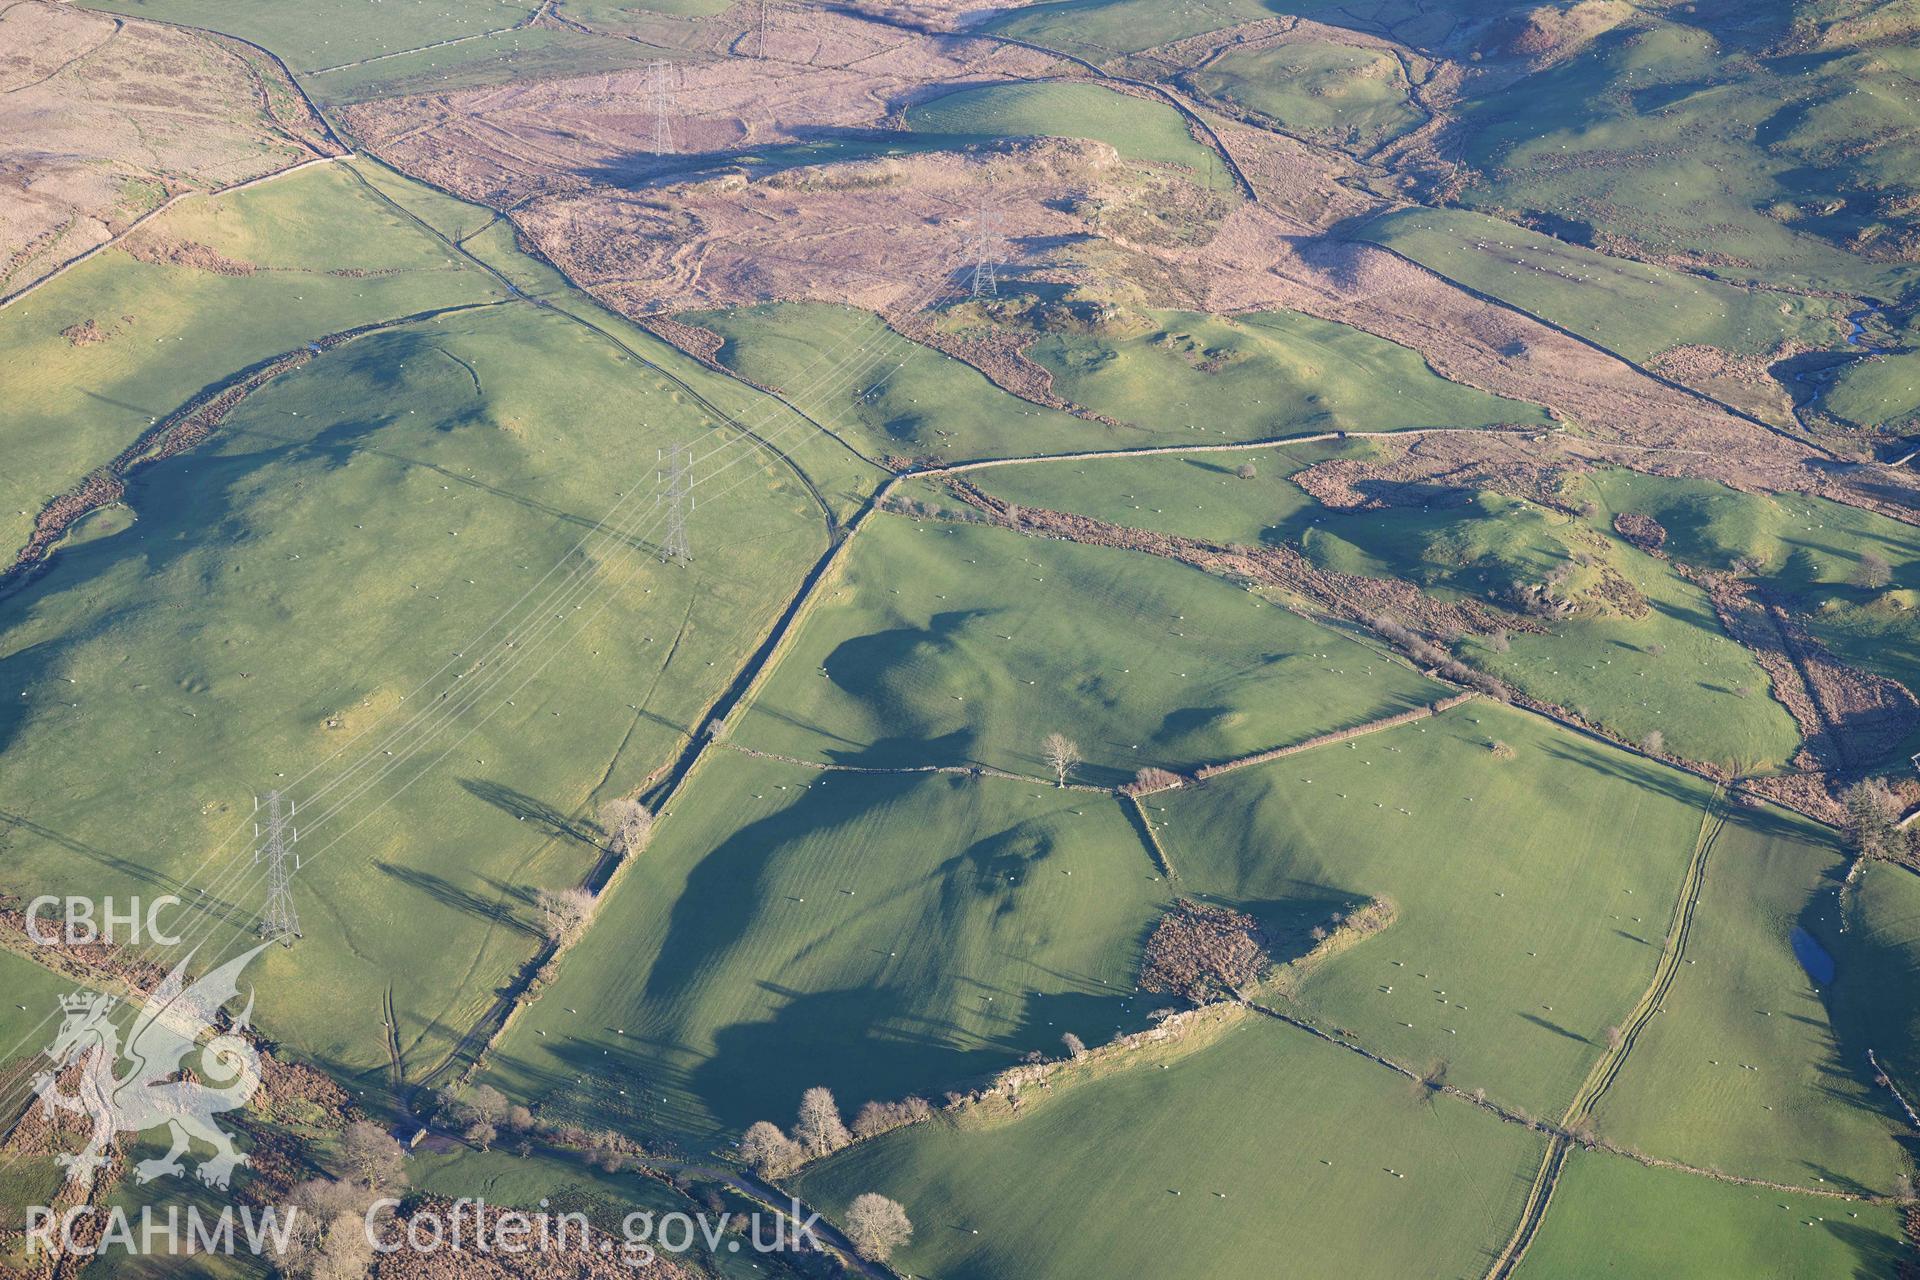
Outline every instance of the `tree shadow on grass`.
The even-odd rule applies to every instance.
[[[596,824],[583,817],[568,814],[554,807],[500,783],[480,779],[462,778],[459,785],[467,792],[522,821],[532,822],[552,835],[598,848],[604,835]]]
[[[424,893],[441,904],[501,925],[528,937],[543,938],[541,931],[518,916],[507,900],[483,896],[436,874],[377,860],[374,865],[384,874],[409,887]]]

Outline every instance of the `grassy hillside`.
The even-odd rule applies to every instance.
[[[576,883],[600,856],[575,819],[667,761],[826,543],[822,517],[799,485],[755,456],[702,490],[691,533],[701,555],[691,568],[661,566],[650,541],[657,448],[686,440],[703,453],[725,439],[655,374],[565,316],[518,304],[393,329],[329,351],[245,400],[206,446],[136,473],[126,505],[101,534],[60,551],[49,572],[10,599],[0,634],[0,669],[14,695],[0,709],[0,809],[28,820],[0,828],[8,891],[126,895],[188,880],[246,927],[261,903],[244,832],[252,795],[286,786],[302,807],[301,944],[258,961],[261,1025],[296,1052],[353,1072],[387,1071],[389,986],[401,1072],[430,1069],[535,947],[526,901],[534,886]],[[622,497],[620,536],[592,536]],[[634,405],[643,427],[601,411],[613,401]],[[365,772],[321,795],[351,764]]]
[[[1273,9],[1261,0],[1212,0],[1205,4],[1168,5],[1157,0],[1055,0],[1016,8],[992,18],[987,25],[990,30],[1099,61],[1228,26],[1272,16]]]
[[[1267,118],[1284,129],[1338,145],[1366,148],[1376,146],[1422,123],[1421,113],[1409,102],[1405,78],[1398,60],[1385,50],[1359,48],[1322,41],[1304,40],[1230,52],[1191,77],[1193,84],[1208,95]]]
[[[1800,1280],[1891,1275],[1906,1253],[1897,1211],[1885,1206],[1865,1206],[1722,1183],[1692,1175],[1642,1167],[1619,1157],[1576,1153],[1570,1159],[1538,1235],[1517,1273],[1521,1280],[1574,1280],[1623,1274],[1671,1274],[1710,1280],[1739,1280],[1758,1275]]]
[[[1668,531],[1668,550],[1677,559],[1718,569],[1736,569],[1789,599],[1805,616],[1810,631],[1845,661],[1920,688],[1920,622],[1915,613],[1920,591],[1920,528],[1844,505],[1809,497],[1744,493],[1709,482],[1661,478],[1614,470],[1592,476],[1591,487],[1608,511],[1632,511],[1653,517]],[[1890,579],[1884,588],[1854,584],[1868,556],[1877,557],[1889,567]]]
[[[1848,930],[1837,940],[1833,953],[1837,965],[1849,976],[1833,992],[1832,1008],[1835,1025],[1847,1042],[1874,1049],[1882,1068],[1909,1100],[1920,1099],[1920,999],[1916,999],[1916,969],[1920,967],[1920,876],[1885,864],[1868,864],[1841,899]]]
[[[1235,1279],[1273,1276],[1277,1256],[1296,1274],[1447,1275],[1475,1273],[1514,1225],[1519,1195],[1540,1152],[1537,1136],[1455,1101],[1417,1099],[1401,1080],[1358,1057],[1270,1020],[1251,1017],[1206,1046],[1181,1056],[1148,1055],[1137,1066],[1027,1094],[1013,1118],[977,1127],[935,1120],[853,1148],[807,1172],[798,1183],[808,1198],[836,1212],[869,1188],[902,1201],[919,1226],[912,1244],[895,1261],[905,1272],[964,1280],[1010,1280],[1038,1275],[1144,1274]]]
[[[885,514],[864,529],[843,574],[821,598],[785,660],[732,733],[739,744],[805,758],[881,766],[976,763],[1037,777],[1047,774],[1040,743],[1050,732],[1067,732],[1085,752],[1084,780],[1115,786],[1146,764],[1183,769],[1266,749],[1430,703],[1449,691],[1386,656],[1196,570],[1137,553],[1025,538],[1009,531],[913,521]]]
[[[1286,938],[1370,898],[1389,898],[1398,914],[1390,929],[1318,969],[1300,988],[1298,1009],[1419,1070],[1438,1064],[1452,1083],[1542,1115],[1562,1109],[1650,978],[1681,878],[1699,835],[1706,785],[1494,705],[1475,702],[1420,723],[1217,778],[1204,789],[1152,797],[1148,808],[1187,892],[1202,891],[1273,923]],[[1496,741],[1511,748],[1507,759],[1490,748]]]
[[[1887,1191],[1912,1165],[1897,1140],[1904,1130],[1889,1094],[1874,1085],[1863,1043],[1843,1041],[1828,1023],[1832,986],[1875,986],[1886,977],[1855,967],[1817,979],[1805,965],[1820,966],[1819,951],[1842,944],[1838,895],[1846,865],[1830,834],[1804,820],[1750,811],[1731,816],[1709,854],[1704,886],[1677,977],[1597,1111],[1597,1128],[1610,1139],[1656,1156],[1799,1185]]]
[[[0,313],[0,394],[11,407],[0,423],[0,534],[7,556],[24,543],[41,505],[134,441],[154,421],[239,371],[341,330],[440,308],[504,299],[508,293],[483,273],[463,266],[446,246],[382,202],[340,165],[326,165],[227,196],[185,201],[138,234],[143,261],[120,249],[98,255]]]
[[[1641,13],[1535,73],[1503,84],[1468,104],[1466,160],[1482,176],[1462,198],[1488,211],[1542,211],[1571,225],[1569,234],[1609,240],[1631,253],[1696,258],[1721,276],[1894,297],[1920,277],[1913,263],[1914,126],[1920,115],[1908,83],[1916,68],[1912,13],[1888,9],[1877,23],[1850,5],[1792,5],[1758,9],[1715,2],[1681,15]]]
[[[1029,1049],[1057,1052],[1067,1030],[1094,1044],[1143,1025],[1149,1004],[1131,996],[1138,947],[1167,889],[1115,800],[1013,782],[932,774],[864,776],[822,772],[726,753],[704,765],[644,856],[625,872],[594,929],[567,958],[557,982],[519,1016],[496,1056],[495,1083],[556,1113],[706,1150],[765,1118],[787,1125],[805,1088],[827,1084],[850,1114],[869,1099],[939,1093],[1010,1065]]]
[[[1788,339],[1823,346],[1835,344],[1843,332],[1842,305],[1829,300],[1753,290],[1603,253],[1466,210],[1412,208],[1385,214],[1366,223],[1359,234],[1392,249],[1458,283],[1533,314],[1638,363],[1680,345],[1700,344],[1743,355],[1769,354]]]
[[[1368,443],[1279,450],[1090,461],[985,471],[975,477],[987,490],[1011,501],[1089,514],[1130,526],[1249,544],[1293,544],[1326,569],[1373,577],[1405,579],[1443,598],[1475,597],[1508,609],[1523,608],[1528,593],[1551,583],[1550,598],[1573,606],[1543,633],[1463,639],[1460,653],[1532,696],[1567,706],[1635,741],[1656,730],[1681,754],[1744,768],[1774,768],[1793,756],[1800,734],[1785,708],[1767,696],[1771,682],[1750,653],[1724,634],[1702,590],[1610,532],[1611,508],[1586,519],[1494,493],[1434,493],[1422,504],[1352,512],[1323,509],[1285,477],[1297,468],[1334,455],[1364,456]],[[1233,470],[1250,461],[1257,475],[1241,480]],[[1617,473],[1629,489],[1645,478]]]
[[[1228,318],[1181,312],[1150,312],[1126,318],[1103,331],[1043,333],[1028,354],[1053,374],[1055,391],[1070,401],[1116,419],[1184,433],[1183,443],[1202,443],[1210,435],[1228,441],[1341,431],[1391,431],[1414,427],[1476,427],[1500,424],[1547,424],[1543,410],[1442,379],[1414,351],[1350,327],[1297,313],[1274,311]]]
[[[959,140],[1012,137],[1079,137],[1109,143],[1123,157],[1141,162],[1181,166],[1205,177],[1211,152],[1191,135],[1183,116],[1165,101],[1133,96],[1088,83],[1043,82],[994,84],[952,92],[915,105],[906,112],[906,124],[914,131]],[[1215,164],[1215,187],[1229,190],[1231,181]]]
[[[261,44],[281,57],[297,75],[445,41],[466,39],[515,26],[531,16],[535,5],[508,0],[385,0],[374,10],[356,0],[327,0],[296,6],[226,0],[88,0],[86,7],[216,30]]]

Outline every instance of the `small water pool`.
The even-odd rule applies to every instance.
[[[1813,935],[1798,925],[1791,930],[1790,941],[1796,957],[1802,967],[1818,986],[1827,987],[1835,977],[1836,965],[1833,958]]]

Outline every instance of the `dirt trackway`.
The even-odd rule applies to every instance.
[[[1562,1117],[1560,1129],[1552,1138],[1523,1209],[1519,1227],[1487,1273],[1487,1280],[1508,1280],[1518,1268],[1549,1207],[1559,1176],[1576,1143],[1566,1132],[1589,1121],[1594,1108],[1620,1073],[1639,1033],[1646,1027],[1675,980],[1704,882],[1706,862],[1724,822],[1724,789],[1716,787],[1709,801],[1670,924],[1667,940],[1651,981],[1621,1029],[1620,1036],[1597,1061]]]

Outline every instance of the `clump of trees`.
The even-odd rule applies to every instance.
[[[846,1220],[846,1234],[862,1257],[883,1262],[912,1238],[913,1227],[902,1205],[884,1196],[869,1192],[856,1197],[849,1207]]]
[[[929,1119],[933,1113],[933,1108],[927,1100],[917,1097],[910,1097],[896,1102],[872,1100],[863,1106],[852,1124],[852,1132],[856,1139],[865,1140],[894,1129]]]
[[[1182,898],[1160,919],[1146,946],[1140,985],[1147,992],[1177,994],[1197,1005],[1238,998],[1240,991],[1256,982],[1270,965],[1261,929],[1253,917],[1229,908]]]
[[[744,1134],[739,1147],[741,1157],[763,1177],[774,1178],[790,1172],[806,1161],[830,1154],[850,1144],[855,1139],[843,1120],[837,1103],[830,1090],[817,1085],[803,1093],[791,1137],[769,1121],[757,1121]],[[908,1107],[917,1100],[909,1100],[897,1106]]]
[[[1889,787],[1879,778],[1868,778],[1856,783],[1843,793],[1842,799],[1846,812],[1845,830],[1849,845],[1864,857],[1912,862],[1916,855],[1914,834],[1899,826],[1900,802]]]
[[[759,1121],[748,1127],[738,1147],[740,1157],[762,1177],[771,1179],[783,1176],[799,1166],[806,1158],[801,1146],[769,1121]]]
[[[1178,773],[1158,766],[1146,766],[1137,770],[1134,779],[1122,788],[1126,792],[1137,795],[1179,787],[1185,784],[1186,779]]]
[[[297,1209],[287,1243],[278,1260],[281,1273],[306,1280],[361,1280],[375,1260],[372,1245],[367,1237],[366,1216],[376,1200],[394,1195],[407,1185],[403,1147],[379,1126],[367,1121],[353,1121],[343,1130],[333,1164],[338,1177],[319,1177],[296,1185],[289,1202]]]
[[[792,1136],[812,1159],[824,1156],[850,1144],[852,1136],[842,1119],[837,1103],[831,1091],[821,1086],[814,1086],[803,1094]]]

